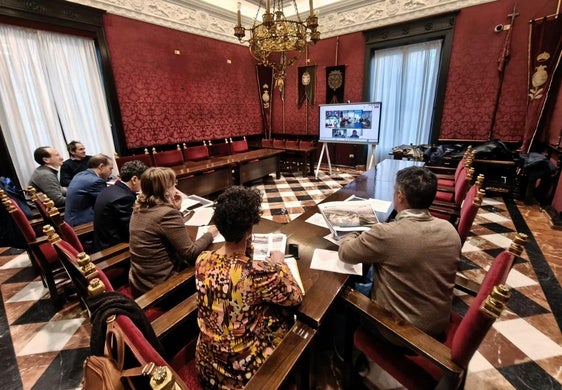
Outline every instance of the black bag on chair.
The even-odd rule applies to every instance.
[[[126,315],[134,322],[143,333],[145,337],[162,356],[164,356],[162,347],[142,309],[131,299],[118,292],[106,292],[89,299],[89,305],[91,309],[91,316],[92,330],[90,342],[90,355],[84,362],[83,390],[122,390],[132,387],[125,385],[128,378],[147,374],[146,368],[138,367],[124,369],[125,348],[122,335],[119,327],[115,325],[114,321],[107,321],[113,316]]]

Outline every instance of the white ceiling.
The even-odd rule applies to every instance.
[[[258,9],[259,0],[68,0],[74,2],[105,10],[110,13],[228,42],[237,43],[237,38],[233,36],[233,28],[236,22],[237,3],[241,2],[242,24],[248,27],[252,25]],[[319,29],[322,38],[326,38],[384,26],[460,9],[497,0],[315,0],[313,7],[319,18]],[[309,0],[296,0],[299,13],[303,19],[309,14]],[[291,1],[284,1],[285,13],[289,17],[295,13]],[[260,20],[266,0],[261,0]],[[271,0],[271,5],[279,0]]]

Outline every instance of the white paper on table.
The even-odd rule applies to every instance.
[[[371,202],[374,210],[379,212],[383,212],[383,213],[387,212],[392,202],[378,199],[371,198],[370,197],[369,202]]]
[[[319,249],[315,249],[310,265],[311,269],[315,269],[334,272],[346,274],[362,275],[362,263],[354,264],[348,264],[343,262],[339,259],[338,252],[329,250]]]
[[[292,256],[284,259],[284,260],[292,274],[297,283],[301,289],[304,296],[305,292],[304,287],[301,279],[296,259]]]
[[[379,212],[383,212],[383,213],[387,212],[392,202],[373,198],[365,199],[366,198],[357,197],[356,195],[352,195],[347,198],[343,201],[363,201],[367,200],[371,203],[374,210]]]
[[[198,229],[196,239],[198,239],[205,234],[208,230],[210,226],[200,226]],[[216,243],[225,242],[225,239],[220,233],[214,238],[213,243]]]
[[[321,213],[315,213],[306,220],[305,222],[318,226],[326,228],[328,228],[328,226],[325,219],[322,215]]]
[[[201,207],[194,210],[191,217],[184,225],[191,226],[201,226],[208,225],[211,220],[213,216],[214,212],[213,208],[206,207],[202,208]]]

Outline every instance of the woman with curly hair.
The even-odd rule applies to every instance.
[[[134,207],[129,226],[130,238],[131,267],[129,274],[129,280],[133,294],[135,298],[163,282],[182,269],[194,264],[195,260],[200,253],[212,243],[213,239],[218,233],[217,229],[212,225],[204,235],[194,242],[187,232],[180,210],[182,199],[181,192],[176,189],[176,178],[172,168],[154,167],[148,169],[141,175],[141,194],[138,198]]]
[[[196,365],[203,388],[241,389],[281,341],[291,325],[292,317],[282,307],[297,305],[302,301],[303,293],[285,263],[282,252],[274,252],[264,261],[253,260],[251,244],[253,226],[259,222],[261,213],[261,197],[259,191],[243,187],[231,187],[219,196],[215,205],[214,221],[219,231],[225,238],[225,245],[219,250],[202,252],[196,262],[196,281],[198,308],[198,325],[201,330],[196,349]]]

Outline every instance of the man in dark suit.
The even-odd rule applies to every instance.
[[[137,194],[140,190],[140,178],[142,174],[147,168],[145,164],[137,160],[126,162],[121,168],[120,173],[120,179],[113,185],[101,191],[96,200],[94,207],[94,243],[96,250],[101,250],[121,242],[129,242],[129,223]]]
[[[106,188],[108,179],[110,178],[113,168],[113,159],[106,155],[100,154],[94,156],[88,161],[88,169],[75,175],[70,184],[67,190],[65,212],[64,220],[71,226],[75,226],[93,221],[93,208],[97,197],[101,191]]]
[[[70,158],[64,161],[60,170],[60,182],[63,187],[68,187],[72,179],[76,174],[85,170],[89,167],[87,165],[91,156],[86,154],[86,150],[83,144],[79,141],[71,141],[67,146]]]

